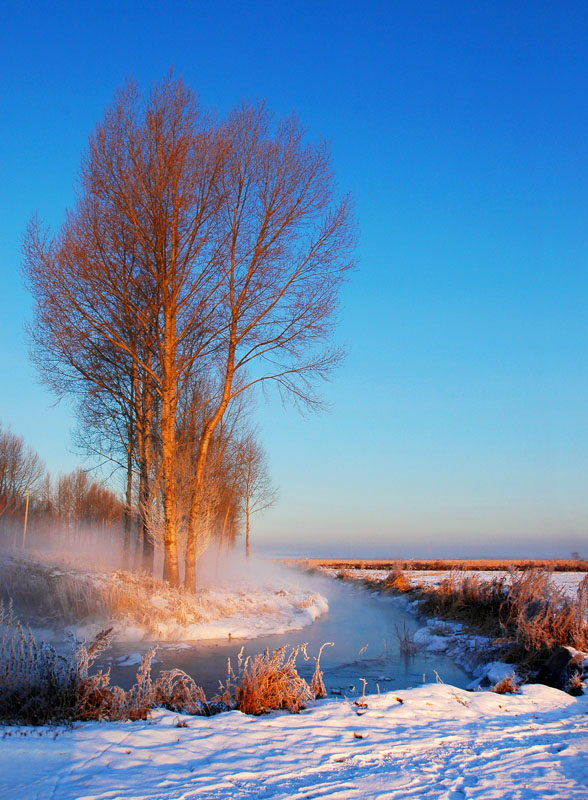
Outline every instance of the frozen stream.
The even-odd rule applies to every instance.
[[[219,679],[226,678],[227,660],[230,656],[234,669],[239,651],[244,647],[244,656],[262,653],[267,647],[271,651],[285,644],[293,646],[307,641],[310,660],[298,659],[299,672],[309,679],[314,667],[314,657],[324,642],[334,642],[334,647],[325,647],[321,660],[325,683],[329,693],[353,695],[362,689],[361,677],[367,680],[366,692],[377,692],[377,683],[382,691],[412,687],[436,680],[435,671],[445,683],[464,688],[471,680],[467,673],[444,654],[420,652],[413,656],[400,654],[397,628],[402,634],[404,627],[413,633],[422,625],[414,615],[405,610],[397,598],[370,593],[364,588],[325,577],[305,574],[303,580],[310,590],[319,592],[328,599],[329,611],[311,625],[299,631],[245,640],[211,640],[187,643],[179,645],[167,642],[160,644],[153,667],[154,676],[162,669],[180,668],[193,677],[210,698],[218,689]],[[139,654],[151,645],[143,643],[116,643],[106,652],[108,657],[101,665],[111,665],[112,682],[127,688],[134,682]],[[131,655],[129,666],[121,666],[120,661],[124,655]]]

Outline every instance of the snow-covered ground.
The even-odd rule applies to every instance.
[[[460,798],[538,800],[579,800],[588,797],[588,697],[574,698],[557,690],[538,685],[526,686],[518,695],[500,695],[489,692],[468,692],[443,684],[428,684],[417,688],[367,697],[365,710],[346,700],[325,700],[296,716],[283,711],[252,718],[235,711],[209,718],[180,716],[160,709],[146,722],[76,724],[74,728],[0,728],[0,797],[23,800],[99,800],[128,799],[176,800],[192,798],[282,798],[325,798],[375,800],[411,798],[415,800],[456,800]]]
[[[13,598],[17,614],[25,613],[38,639],[61,641],[63,628],[69,617],[70,623],[66,627],[80,637],[90,641],[101,630],[112,627],[114,642],[148,641],[177,642],[223,639],[248,639],[300,630],[328,611],[328,601],[320,593],[310,590],[302,575],[266,562],[226,560],[212,567],[208,584],[203,582],[207,575],[199,576],[202,584],[196,593],[187,592],[145,575],[121,571],[100,571],[81,566],[79,558],[66,559],[51,555],[0,550],[0,583],[5,594]]]
[[[414,586],[436,587],[453,574],[457,574],[460,577],[477,577],[483,580],[491,580],[504,577],[508,578],[509,573],[494,570],[462,571],[455,573],[448,571],[420,570],[405,570],[404,574],[408,581]],[[570,596],[575,597],[579,585],[587,573],[583,572],[552,572],[551,579],[555,585],[564,589]],[[349,579],[379,581],[383,580],[389,574],[389,570],[363,569],[350,569],[345,572]],[[326,567],[319,567],[320,572],[331,577],[336,577],[340,570]]]
[[[191,621],[189,615],[184,619],[178,619],[174,603],[174,598],[165,587],[147,599],[143,609],[149,612],[150,605],[154,612],[149,620],[138,622],[132,615],[107,618],[73,626],[77,635],[89,640],[105,627],[113,626],[113,640],[121,642],[147,640],[183,642],[233,638],[238,639],[250,639],[273,634],[280,634],[301,629],[310,624],[328,610],[328,602],[323,596],[292,583],[285,588],[279,588],[270,579],[265,583],[239,583],[213,589],[204,589],[197,593],[194,605],[201,620]]]

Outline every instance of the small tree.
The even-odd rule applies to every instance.
[[[16,435],[9,430],[4,430],[0,422],[0,515],[11,514],[23,507],[26,501],[26,493],[34,493],[40,486],[44,473],[44,466],[37,453],[31,448],[26,445],[23,438]]]
[[[268,470],[266,452],[250,435],[243,444],[242,451],[242,468],[241,493],[243,510],[245,518],[246,536],[246,557],[250,557],[250,519],[253,514],[261,512],[269,508],[275,504],[278,495],[277,490],[273,485]]]

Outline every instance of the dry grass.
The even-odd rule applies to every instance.
[[[506,676],[499,681],[493,686],[491,687],[491,691],[500,694],[511,693],[515,693],[518,691],[519,685],[516,680],[514,670],[511,675]]]
[[[0,722],[24,722],[35,725],[55,721],[67,721],[73,719],[80,673],[87,655],[73,640],[69,641],[66,655],[58,655],[54,648],[44,643],[37,643],[30,629],[23,627],[14,615],[11,604],[7,606],[0,602]]]
[[[408,591],[412,588],[411,584],[402,568],[398,563],[389,571],[383,582],[384,587],[403,593]]]
[[[578,696],[583,694],[585,686],[581,673],[579,671],[575,671],[570,677],[567,684],[565,688],[568,693],[575,696]]]
[[[229,659],[226,683],[221,684],[221,692],[215,699],[246,714],[259,715],[275,710],[285,709],[296,714],[310,702],[318,697],[325,697],[326,693],[320,669],[320,657],[326,642],[322,647],[316,660],[315,671],[310,685],[299,675],[296,666],[296,659],[300,654],[306,661],[308,657],[305,644],[294,647],[287,654],[287,646],[282,646],[271,653],[267,649],[264,654],[243,658],[243,651],[239,652],[237,664],[237,674],[233,670]]]
[[[110,670],[89,672],[95,660],[110,644],[111,630],[102,631],[88,647],[72,638],[66,655],[58,655],[53,647],[36,641],[30,629],[23,627],[13,613],[12,608],[0,604],[0,723],[33,725],[80,720],[133,720],[146,719],[154,707],[163,706],[176,712],[206,716],[233,708],[248,714],[258,715],[276,709],[286,709],[295,714],[316,698],[327,696],[319,664],[324,644],[315,660],[315,670],[310,685],[297,673],[296,658],[300,653],[308,661],[305,645],[293,648],[287,656],[286,645],[271,653],[238,659],[238,673],[234,674],[229,664],[229,673],[221,695],[208,703],[203,691],[188,674],[178,669],[164,671],[154,682],[151,678],[151,663],[157,648],[153,647],[144,655],[133,686],[127,691],[110,683]]]
[[[575,598],[569,595],[568,590],[553,581],[551,571],[544,569],[511,569],[490,579],[476,571],[476,565],[469,562],[466,566],[474,572],[461,569],[452,570],[437,586],[412,586],[402,568],[407,562],[386,562],[392,566],[386,577],[378,581],[369,581],[369,587],[378,586],[381,590],[396,593],[410,593],[418,602],[420,611],[432,616],[459,620],[475,632],[491,637],[501,649],[501,657],[518,664],[521,672],[529,676],[536,675],[552,654],[560,647],[571,647],[584,652],[588,651],[588,574],[580,581]],[[407,633],[396,630],[401,652],[414,653],[416,647]],[[355,580],[354,571],[347,565],[337,576],[351,581]],[[505,566],[504,562],[476,562],[486,568],[491,564],[497,569]],[[557,562],[564,569],[584,562]],[[368,562],[357,562],[357,567],[365,568]],[[442,563],[427,562],[427,566],[438,566]],[[413,562],[406,565],[413,569],[419,566]]]
[[[399,650],[402,655],[409,656],[413,655],[418,651],[418,647],[411,632],[406,627],[405,623],[401,632],[397,625],[395,626],[396,634],[399,644]]]
[[[316,603],[316,596],[309,592],[291,592],[283,589],[273,593],[264,586],[241,591],[222,589],[202,589],[194,593],[182,587],[177,588],[148,575],[119,571],[104,573],[81,570],[68,563],[43,561],[40,556],[28,556],[0,551],[0,598],[6,603],[11,598],[21,617],[41,620],[43,624],[90,624],[96,627],[112,624],[142,628],[146,638],[156,639],[178,634],[178,629],[237,615],[241,618],[282,613],[289,608],[302,610]]]
[[[527,674],[534,674],[558,647],[572,647],[580,651],[588,651],[588,575],[580,582],[575,599],[571,597],[553,582],[550,573],[544,570],[528,570],[520,572],[515,571],[488,581],[474,575],[465,575],[454,572],[437,587],[422,588],[419,593],[421,610],[432,615],[456,619],[495,639],[503,647],[503,657],[519,666]]]
[[[539,569],[557,572],[588,572],[588,559],[433,559],[429,560],[421,559],[362,560],[358,559],[317,559],[284,559],[283,563],[311,570],[321,567],[337,570],[390,570],[396,567],[406,571],[448,571],[452,570],[473,571],[501,571]]]
[[[158,624],[172,620],[180,625],[198,622],[206,618],[205,597],[197,599],[194,595],[180,588],[176,589],[148,575],[117,571],[108,574],[76,570],[69,565],[46,563],[37,559],[5,557],[0,564],[0,598],[7,602],[9,597],[22,613],[34,613],[37,617],[69,623],[95,618],[114,619],[128,619],[154,633]]]
[[[320,668],[320,660],[323,650],[327,646],[334,646],[334,642],[327,642],[322,644],[317,657],[315,657],[315,669],[311,680],[310,687],[311,692],[316,699],[326,698],[327,694],[323,679],[323,674]]]
[[[127,691],[111,684],[109,670],[89,673],[94,661],[110,644],[111,630],[102,631],[88,647],[71,637],[65,654],[58,654],[52,646],[37,642],[30,629],[22,626],[10,607],[0,604],[0,628],[2,632],[0,643],[0,722],[35,725],[78,720],[134,720],[147,718],[151,709],[161,704],[171,709],[196,714],[211,713],[202,691],[189,676],[179,670],[165,672],[154,682],[150,679],[151,664],[156,648],[150,649],[143,658],[134,685]]]

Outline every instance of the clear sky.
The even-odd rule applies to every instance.
[[[34,446],[54,473],[79,464],[69,439],[74,422],[66,405],[52,407],[53,399],[35,380],[22,327],[31,307],[20,276],[22,230],[33,211],[55,226],[72,200],[81,154],[91,130],[127,75],[147,86],[173,68],[210,104],[224,110],[244,98],[263,98],[279,115],[295,109],[312,138],[328,138],[340,187],[353,193],[360,232],[357,269],[343,292],[339,338],[348,348],[347,361],[324,391],[332,411],[306,420],[274,399],[257,407],[262,435],[281,494],[279,504],[254,524],[258,546],[281,552],[390,556],[568,556],[573,549],[588,553],[588,7],[585,2],[413,2],[305,0],[301,2],[145,2],[4,2],[0,3],[0,273],[0,419]]]

